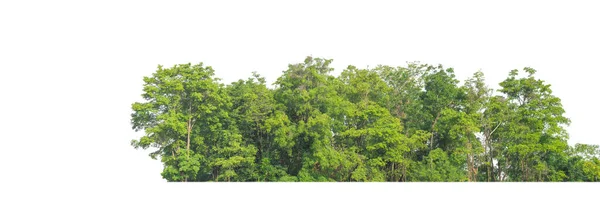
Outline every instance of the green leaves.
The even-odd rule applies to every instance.
[[[467,177],[465,171],[456,166],[460,162],[456,162],[457,158],[449,158],[448,154],[439,148],[438,148],[431,151],[428,156],[425,157],[423,161],[419,163],[415,177],[415,180],[420,181],[434,181],[438,182],[441,181],[446,182],[467,181]]]
[[[274,89],[267,88],[267,80],[255,71],[249,78],[225,85],[220,83],[212,68],[203,64],[182,64],[167,68],[161,66],[150,76],[143,78],[143,102],[132,103],[131,124],[134,131],[143,131],[144,135],[131,141],[131,146],[137,149],[154,149],[149,157],[160,160],[164,165],[162,176],[169,181],[283,181],[290,182],[317,181],[562,181],[600,181],[600,150],[597,145],[578,144],[572,147],[567,144],[568,135],[564,127],[570,123],[558,97],[552,95],[551,86],[535,77],[536,69],[511,70],[496,94],[486,83],[484,74],[478,70],[460,86],[453,69],[413,62],[397,67],[379,65],[373,69],[361,69],[351,65],[344,69],[338,77],[332,76],[331,59],[307,57],[303,62],[290,65],[276,81]]]

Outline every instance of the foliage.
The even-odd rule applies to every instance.
[[[160,159],[164,166],[162,177],[169,181],[278,181],[282,182],[371,181],[458,181],[600,181],[600,148],[596,145],[577,144],[572,146],[567,145],[568,135],[565,128],[571,121],[565,117],[560,99],[552,94],[551,86],[536,78],[534,69],[512,70],[497,92],[487,86],[482,72],[478,71],[462,83],[455,76],[454,69],[413,62],[404,67],[378,66],[372,70],[349,66],[337,76],[330,75],[333,70],[330,59],[308,57],[301,63],[291,64],[275,82],[275,88],[268,88],[266,80],[255,72],[249,78],[224,85],[214,75],[214,69],[201,63],[176,65],[170,68],[159,67],[150,77],[144,77],[143,102],[132,103],[131,126],[135,131],[144,131],[145,135],[130,142],[134,148],[153,149],[150,158]],[[520,72],[526,73],[525,77],[518,77]]]

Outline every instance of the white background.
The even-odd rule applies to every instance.
[[[131,103],[141,100],[142,77],[151,75],[159,64],[169,67],[175,64],[203,62],[213,67],[225,83],[249,77],[256,70],[272,83],[290,63],[302,62],[306,56],[333,58],[336,75],[349,64],[364,68],[381,64],[400,66],[411,60],[453,67],[462,81],[480,68],[485,74],[490,86],[497,88],[497,83],[506,78],[510,70],[529,66],[538,70],[537,76],[551,84],[555,94],[561,98],[572,124],[568,129],[571,136],[570,143],[600,143],[596,133],[599,117],[596,100],[600,85],[596,76],[600,56],[599,7],[590,1],[498,1],[492,4],[481,1],[293,1],[189,1],[0,1],[0,208],[61,207],[73,208],[88,207],[180,207],[184,205],[199,207],[214,206],[305,207],[342,207],[379,208],[385,206],[442,206],[448,204],[465,207],[547,206],[575,206],[591,203],[597,194],[598,184],[453,184],[447,183],[421,184],[311,184],[255,183],[233,184],[166,184],[160,175],[162,164],[147,157],[147,151],[135,150],[128,143],[141,134],[132,131],[130,123]]]

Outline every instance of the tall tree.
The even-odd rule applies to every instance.
[[[200,117],[206,112],[216,109],[219,104],[219,96],[212,93],[219,87],[213,78],[214,72],[211,67],[204,67],[201,63],[196,65],[187,64],[177,65],[172,68],[164,68],[160,65],[152,77],[144,77],[144,94],[142,95],[146,102],[133,104],[132,124],[135,130],[145,130],[146,135],[138,140],[133,140],[132,145],[136,148],[140,147],[145,149],[151,146],[159,149],[150,155],[155,159],[157,155],[162,155],[166,166],[162,176],[175,181],[181,180],[186,181],[194,178],[199,169],[199,161],[203,157],[190,149],[192,139],[197,140],[200,136],[192,135],[192,130]],[[204,100],[211,103],[200,103]]]
[[[459,133],[465,138],[464,142],[467,161],[467,171],[469,181],[478,181],[478,176],[479,168],[483,166],[487,168],[488,180],[490,182],[493,162],[491,158],[489,146],[491,144],[490,139],[486,138],[486,131],[491,125],[488,120],[484,117],[484,111],[486,110],[491,98],[492,91],[485,83],[485,78],[483,72],[477,71],[472,77],[467,79],[462,87],[466,93],[463,102],[462,112],[464,112],[461,122],[462,126]],[[487,149],[488,153],[484,153]]]
[[[459,105],[459,101],[461,94],[461,89],[457,86],[459,82],[455,77],[453,68],[444,69],[440,64],[438,67],[429,66],[429,74],[424,74],[425,90],[421,95],[423,102],[423,109],[427,114],[425,115],[428,122],[422,128],[425,130],[429,130],[433,133],[429,143],[430,150],[438,148],[447,149],[450,143],[441,136],[441,132],[437,131],[439,128],[438,123],[443,111],[447,109],[452,109]]]
[[[401,180],[406,181],[408,167],[413,162],[409,153],[410,150],[420,148],[419,145],[424,144],[424,134],[416,134],[411,138],[406,137],[403,133],[403,127],[399,118],[393,117],[386,107],[389,103],[391,89],[376,71],[362,69],[358,69],[354,66],[350,66],[341,73],[340,80],[347,86],[342,93],[353,105],[346,118],[347,130],[342,132],[340,136],[346,138],[347,144],[361,150],[359,154],[366,157],[366,163],[356,169],[365,175],[356,175],[357,179],[365,180],[369,179],[374,180],[399,181]]]
[[[330,149],[333,136],[331,132],[332,120],[328,115],[323,115],[332,107],[327,105],[329,100],[335,97],[335,90],[328,84],[333,77],[327,74],[333,70],[329,65],[333,60],[317,58],[307,57],[303,63],[293,65],[289,65],[289,69],[274,83],[278,86],[274,93],[275,100],[284,107],[286,115],[290,122],[291,128],[288,138],[284,144],[289,144],[288,150],[281,150],[282,156],[288,169],[288,173],[295,176],[300,174],[300,170],[304,170],[303,174],[304,180],[310,181],[316,178],[323,180],[329,180],[329,177],[323,177],[315,176],[310,170],[320,170],[319,162],[314,154],[325,149]]]
[[[217,142],[223,142],[216,139],[225,135],[236,137],[234,133],[229,133],[229,129],[236,129],[226,123],[223,127],[223,117],[228,110],[228,98],[221,89],[221,85],[217,83],[218,79],[214,78],[214,70],[210,67],[206,67],[201,63],[194,65],[188,64],[176,65],[171,68],[164,68],[160,65],[153,76],[144,78],[144,94],[142,95],[146,102],[137,102],[133,104],[132,125],[135,130],[145,130],[145,135],[137,140],[132,140],[132,145],[136,148],[143,148],[156,147],[156,151],[151,153],[151,157],[155,158],[160,155],[165,166],[162,176],[170,181],[204,180],[203,174],[211,171],[206,165],[220,166],[224,163],[207,162],[213,151],[220,151]],[[215,175],[213,179],[218,180]],[[234,142],[232,146],[237,146]]]
[[[509,111],[513,112],[509,117],[507,126],[501,126],[503,141],[501,147],[503,155],[507,157],[504,170],[511,181],[543,181],[559,174],[552,164],[548,164],[550,159],[565,155],[568,145],[566,141],[568,137],[564,126],[569,124],[570,120],[563,115],[565,113],[559,98],[553,95],[549,85],[534,77],[536,71],[531,68],[523,68],[523,72],[527,73],[526,77],[518,78],[519,70],[512,70],[507,79],[500,83],[501,87],[500,92],[505,94],[509,102]]]
[[[423,119],[426,113],[422,110],[423,104],[421,95],[424,90],[424,78],[431,68],[427,65],[413,62],[406,67],[401,67],[379,66],[375,69],[380,75],[381,77],[391,89],[389,93],[389,103],[387,107],[394,116],[400,119],[404,125],[404,132],[406,136],[409,136],[426,125]]]

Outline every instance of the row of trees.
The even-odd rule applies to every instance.
[[[213,68],[201,64],[182,64],[167,68],[160,67],[151,77],[144,77],[144,102],[133,103],[132,126],[136,131],[144,130],[146,135],[130,143],[136,148],[154,148],[150,156],[155,159],[160,158],[164,165],[162,176],[169,181],[600,181],[600,149],[595,145],[578,144],[572,147],[567,144],[568,135],[564,128],[571,122],[565,117],[560,98],[553,95],[549,85],[534,77],[536,71],[531,68],[511,71],[497,92],[487,86],[482,72],[477,72],[461,84],[456,78],[452,68],[410,62],[406,67],[379,66],[374,69],[360,69],[350,65],[338,77],[332,76],[331,60],[307,57],[303,63],[293,64],[276,80],[274,89],[268,88],[265,79],[255,72],[252,77],[225,85],[215,78]]]

